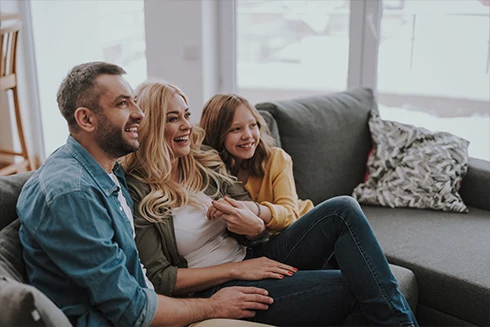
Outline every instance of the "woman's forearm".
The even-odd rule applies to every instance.
[[[177,277],[175,286],[172,295],[186,295],[193,292],[201,291],[234,279],[239,279],[239,276],[237,266],[240,263],[227,263],[225,264],[202,268],[179,268],[177,271]]]

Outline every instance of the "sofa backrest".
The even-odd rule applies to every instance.
[[[371,110],[377,110],[377,105],[372,90],[365,88],[358,88],[322,96],[315,96],[285,101],[269,102],[257,104],[256,108],[261,112],[268,112],[273,117],[275,122],[268,122],[274,133],[274,123],[277,124],[276,135],[272,135],[280,140],[280,146],[293,158],[293,167],[298,196],[303,199],[310,199],[316,204],[331,197],[339,195],[350,195],[355,187],[362,182],[365,174],[367,157],[372,145],[368,122]]]
[[[459,192],[464,202],[468,206],[472,206],[489,211],[490,211],[490,162],[485,160],[470,157],[468,171],[463,180]]]
[[[0,176],[0,230],[1,230],[8,225],[17,218],[16,207],[18,197],[21,191],[22,187],[27,180],[34,172],[29,172],[25,173],[22,173],[9,176]]]

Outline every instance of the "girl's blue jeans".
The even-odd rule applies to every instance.
[[[280,233],[268,241],[249,248],[246,259],[264,256],[290,265],[299,269],[293,276],[286,276],[282,279],[268,279],[253,281],[233,280],[200,293],[204,296],[210,296],[221,288],[232,286],[254,286],[267,289],[274,302],[266,311],[257,311],[253,321],[283,326],[306,326],[345,325],[366,326],[370,325],[391,326],[418,326],[414,316],[406,300],[399,290],[397,282],[390,269],[387,261],[365,216],[356,200],[347,196],[341,196],[324,201]],[[328,270],[324,268],[334,253],[340,270]]]

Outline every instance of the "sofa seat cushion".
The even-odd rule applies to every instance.
[[[371,110],[377,110],[376,102],[371,89],[360,88],[327,95],[284,101],[262,103],[256,105],[257,109],[267,111],[272,115],[277,124],[282,148],[293,158],[293,168],[298,196],[302,199],[310,199],[316,204],[335,195],[350,195],[354,187],[363,181],[367,157],[372,145],[368,123]]]
[[[43,294],[35,288],[29,285],[18,282],[9,278],[0,277],[0,326],[37,326],[56,327],[71,326],[70,322],[58,307]]]
[[[390,263],[406,267],[415,273],[419,289],[419,304],[476,325],[485,326],[490,325],[490,223],[490,211],[469,207],[469,214],[451,213],[417,209],[399,208],[395,209],[369,206],[362,207]]]
[[[258,323],[241,320],[225,319],[221,319],[215,318],[217,319],[212,319],[204,320],[204,321],[192,324],[188,327],[268,327],[272,327],[272,325]]]

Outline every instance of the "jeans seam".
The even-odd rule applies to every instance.
[[[395,312],[393,303],[388,299],[387,294],[383,287],[381,285],[378,278],[377,274],[373,270],[370,261],[367,257],[363,249],[360,245],[356,236],[347,219],[343,217],[341,213],[337,213],[333,214],[341,218],[344,223],[347,227],[351,236],[355,243],[358,250],[366,264],[383,298],[387,303],[392,312],[392,313],[397,320],[400,326],[403,325],[399,319],[398,314]]]
[[[302,234],[300,238],[296,243],[284,257],[282,262],[285,262],[291,253],[298,245],[311,230],[325,219],[332,216],[336,216],[340,218],[343,222],[347,228],[357,248],[368,268],[383,298],[387,303],[390,309],[397,320],[400,326],[402,325],[397,314],[394,310],[393,304],[387,298],[386,293],[380,284],[376,274],[373,271],[370,262],[366,259],[364,251],[361,249],[357,239],[354,234],[350,225],[342,215],[341,213],[331,212],[332,213],[325,214],[319,219]]]
[[[292,296],[296,296],[310,292],[308,291],[298,291],[300,292],[290,293],[279,297],[275,297],[274,299],[275,301],[285,299],[283,298],[287,298]]]
[[[316,224],[314,224],[302,234],[300,238],[296,243],[288,252],[284,257],[281,262],[285,262],[291,253],[293,252],[300,242],[302,242],[305,236],[317,225],[326,218],[327,218],[331,215],[326,215],[328,216],[323,216],[314,223]]]

